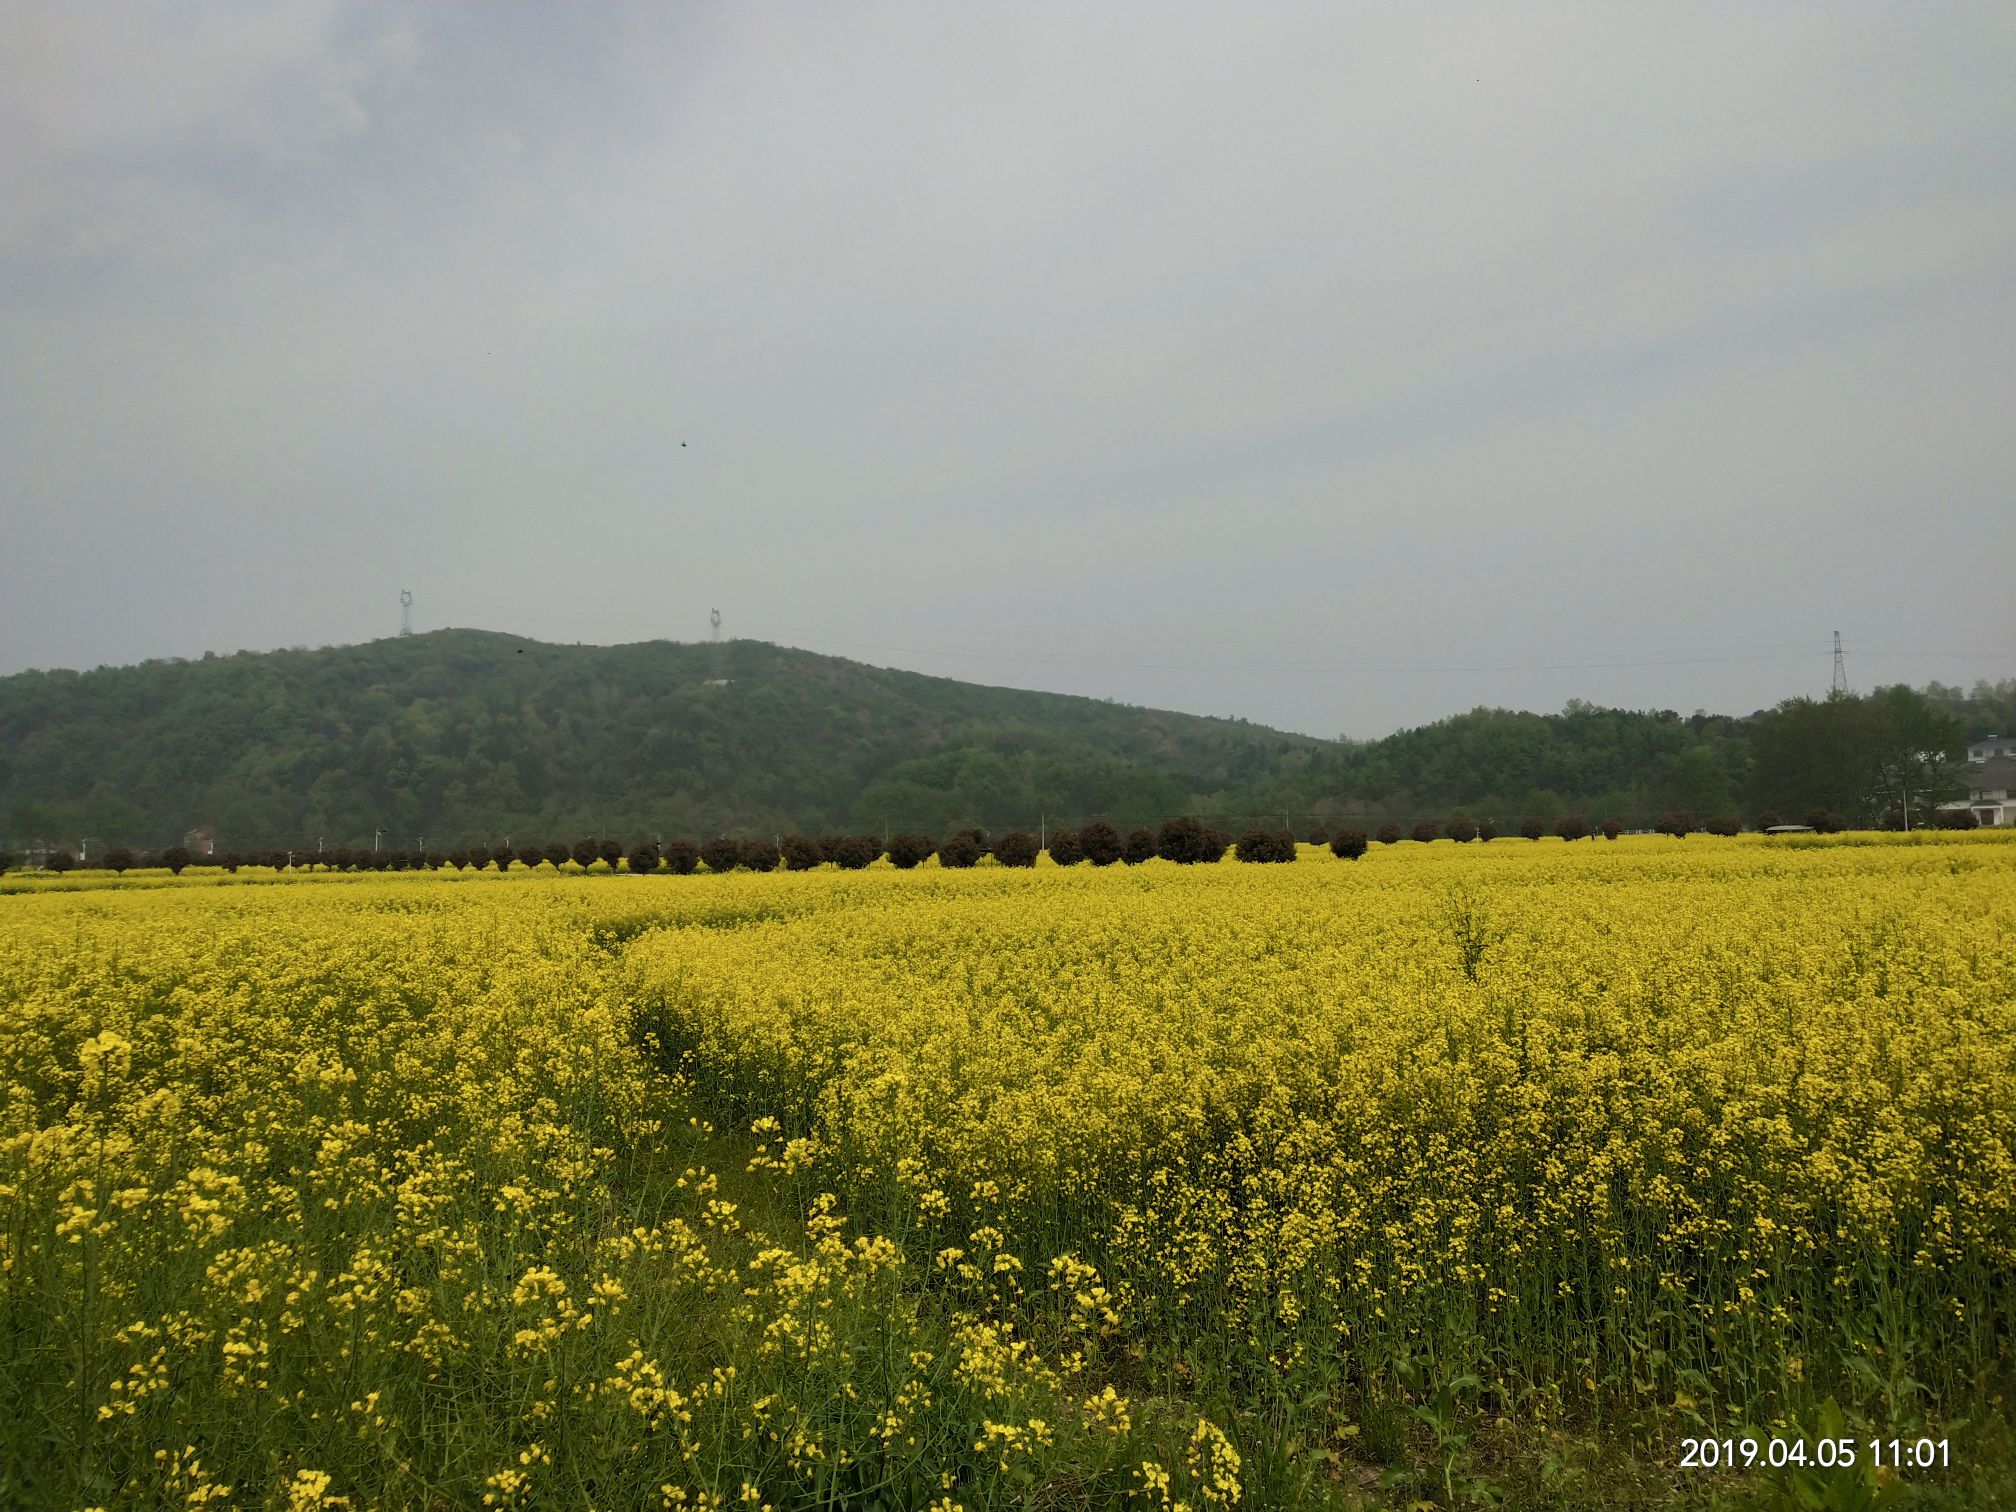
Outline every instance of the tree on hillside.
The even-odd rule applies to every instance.
[[[1672,810],[1693,814],[1725,812],[1734,803],[1734,789],[1729,772],[1716,747],[1706,742],[1697,742],[1684,749],[1675,757],[1669,770],[1666,786]]]
[[[1759,807],[1799,813],[1815,808],[1859,813],[1867,806],[1873,779],[1869,709],[1866,701],[1843,693],[1822,699],[1790,698],[1756,720],[1750,732],[1752,801]]]

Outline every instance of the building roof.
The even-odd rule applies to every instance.
[[[1962,774],[1971,791],[1998,790],[2016,790],[2016,756],[1997,755],[1977,764]]]

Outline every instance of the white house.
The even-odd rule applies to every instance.
[[[2016,757],[2016,735],[1988,738],[1970,743],[1967,749],[1967,760],[1973,763],[1984,763],[1997,756]]]
[[[1940,805],[1942,811],[1971,810],[1982,827],[1998,827],[2016,825],[2016,754],[1992,756],[1959,769],[1958,777],[1968,785],[1969,797]]]

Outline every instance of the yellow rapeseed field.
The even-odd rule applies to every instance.
[[[2010,1382],[2016,1266],[2016,843],[1985,835],[1901,843],[1634,840],[1381,847],[1356,864],[1308,850],[1297,864],[699,876],[160,878],[8,884],[0,921],[0,1506],[1247,1507],[1492,1496],[1523,1442],[1608,1444],[1659,1478],[1680,1435],[1808,1426],[1830,1398],[1858,1433],[1992,1419]]]

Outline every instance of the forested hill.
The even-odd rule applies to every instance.
[[[77,672],[30,672],[0,679],[0,806],[7,840],[90,835],[109,843],[160,843],[204,823],[235,844],[287,843],[311,835],[367,844],[375,830],[452,841],[514,830],[528,836],[883,826],[885,821],[936,831],[959,816],[983,822],[1051,809],[1166,814],[1181,811],[1195,795],[1237,790],[1328,744],[1243,723],[922,676],[755,642],[564,647],[484,631],[450,630],[341,648],[253,653]]]
[[[1798,813],[1805,801],[1840,809],[1865,785],[1856,763],[1812,761],[1813,748],[1841,757],[1854,743],[1862,706],[1801,706],[1750,719],[1571,706],[1552,716],[1484,708],[1370,743],[1324,741],[1245,723],[923,676],[760,643],[557,646],[490,632],[451,630],[342,648],[255,653],[79,672],[29,672],[0,679],[0,847],[48,842],[159,845],[206,824],[228,845],[367,844],[379,829],[395,844],[664,834],[1007,827],[1101,816],[1130,825],[1190,812],[1226,820],[1287,815],[1295,826],[1381,819],[1613,815],[1635,825],[1670,807],[1702,816],[1749,811],[1754,799]],[[1955,731],[2005,734],[2016,683],[1929,690]]]

